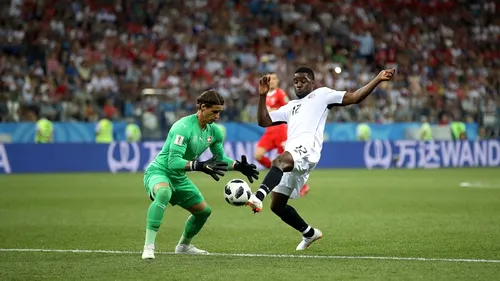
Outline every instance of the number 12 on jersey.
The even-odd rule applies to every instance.
[[[299,110],[301,106],[301,104],[297,104],[299,105],[295,105],[292,109],[292,116],[298,113]]]

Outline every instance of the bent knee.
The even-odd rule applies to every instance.
[[[155,196],[155,200],[156,200],[166,205],[170,200],[171,195],[171,191],[169,187],[167,186],[163,186],[156,189]]]
[[[211,215],[212,211],[211,207],[207,204],[203,210],[194,214],[193,215],[201,217],[207,218]]]
[[[286,151],[282,154],[281,154],[272,161],[272,165],[277,167],[284,171],[288,171],[292,169],[293,169],[294,165],[293,158],[289,152]]]

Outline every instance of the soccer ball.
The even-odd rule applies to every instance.
[[[250,188],[246,181],[239,179],[233,179],[227,183],[224,188],[224,194],[226,202],[234,206],[243,206],[249,199],[252,193]]]

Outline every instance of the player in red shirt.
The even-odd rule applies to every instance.
[[[267,127],[257,146],[254,157],[260,164],[269,169],[272,165],[271,160],[264,154],[277,148],[278,154],[283,154],[285,143],[287,139],[287,124],[282,124],[280,125]],[[276,110],[288,103],[288,96],[282,89],[278,88],[279,80],[278,76],[274,73],[270,73],[270,90],[267,95],[266,104],[269,112]],[[300,191],[300,196],[306,195],[309,190],[308,184],[305,184]]]

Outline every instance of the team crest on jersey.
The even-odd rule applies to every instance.
[[[314,97],[315,97],[315,93],[311,93],[313,94],[308,95],[308,99],[310,99]]]
[[[209,143],[212,141],[212,137],[210,136],[208,136],[207,141]]]

